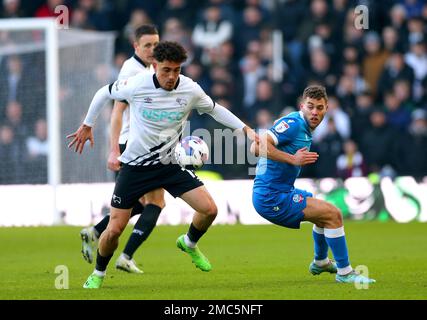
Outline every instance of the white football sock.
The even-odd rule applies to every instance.
[[[190,240],[187,234],[184,237],[184,241],[187,246],[191,248],[194,248],[196,245],[196,243]]]

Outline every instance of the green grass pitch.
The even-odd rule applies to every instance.
[[[427,299],[427,224],[417,223],[406,224],[371,222],[347,222],[345,228],[352,266],[365,265],[369,267],[369,275],[378,281],[367,289],[357,289],[352,285],[335,283],[333,275],[327,274],[312,276],[308,271],[308,266],[312,259],[313,246],[311,234],[311,224],[303,224],[301,230],[291,230],[272,225],[256,226],[213,226],[200,242],[200,248],[209,257],[214,269],[206,274],[195,268],[188,256],[176,248],[175,239],[187,230],[187,226],[159,226],[133,257],[137,262],[142,263],[143,275],[128,274],[115,269],[114,264],[118,251],[111,260],[103,287],[99,290],[85,290],[81,286],[94,268],[82,259],[80,249],[79,227],[0,228],[0,299],[157,299],[161,300],[216,299],[286,300],[291,299]],[[57,265],[64,265],[68,268],[69,290],[55,289],[55,278],[61,275],[54,272]],[[131,230],[129,225],[118,247],[122,249]]]

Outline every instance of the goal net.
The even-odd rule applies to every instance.
[[[108,133],[109,115],[111,108],[105,107],[105,113],[100,116],[94,131],[95,145],[92,149],[87,145],[81,156],[67,149],[66,135],[75,131],[82,122],[93,96],[99,88],[113,80],[112,64],[115,36],[111,33],[64,29],[52,29],[52,24],[44,24],[45,19],[5,19],[0,22],[0,159],[2,163],[0,170],[0,184],[44,184],[106,182],[114,179],[105,166],[109,148]]]

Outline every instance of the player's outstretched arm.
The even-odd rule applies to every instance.
[[[110,134],[110,153],[108,159],[108,169],[114,171],[118,171],[120,168],[120,161],[117,159],[120,155],[119,141],[120,133],[122,128],[123,114],[124,110],[128,107],[127,103],[119,101],[115,101],[113,109],[111,116],[111,120],[110,125],[111,125]]]
[[[74,152],[75,151],[81,154],[84,148],[84,146],[87,140],[90,140],[90,144],[92,148],[94,144],[94,139],[93,135],[92,128],[84,124],[82,124],[78,129],[77,131],[71,134],[66,137],[68,139],[72,138],[72,141],[68,144],[68,148],[72,148],[74,144],[75,148]]]
[[[261,136],[258,141],[254,141],[251,146],[250,151],[257,156],[264,157],[275,161],[282,162],[297,166],[302,166],[306,165],[311,164],[317,161],[318,157],[317,153],[308,151],[306,147],[300,149],[293,155],[282,151],[276,148],[273,138],[267,133]]]
[[[77,131],[71,134],[66,137],[68,139],[72,138],[73,140],[68,144],[68,148],[75,146],[75,152],[79,152],[80,154],[83,152],[84,146],[87,140],[90,140],[92,148],[94,144],[92,129],[96,121],[96,120],[100,113],[102,108],[109,99],[109,86],[107,85],[97,91],[90,105],[88,112],[84,121]]]
[[[246,135],[250,140],[255,142],[259,142],[259,136],[253,129],[248,126],[244,126],[246,127],[243,127],[243,130]]]
[[[235,129],[241,129],[247,136],[250,140],[255,141],[259,140],[258,134],[251,128],[244,123],[230,111],[226,108],[218,104],[216,104],[214,109],[207,113],[211,116],[218,122],[230,128]]]

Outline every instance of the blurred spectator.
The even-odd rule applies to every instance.
[[[370,116],[372,112],[373,112],[375,108],[372,95],[367,91],[362,93],[356,97],[356,102],[354,110],[349,110],[349,114],[351,115],[351,138],[358,144],[360,144],[361,138],[365,130],[371,126]]]
[[[343,48],[342,56],[341,59],[343,64],[348,63],[356,63],[360,65],[361,61],[361,56],[359,51],[357,47],[353,45],[348,45]]]
[[[333,131],[335,131],[339,134],[342,139],[349,139],[351,132],[351,128],[349,115],[342,110],[338,99],[334,96],[329,96],[328,103],[328,110],[323,121],[319,125],[313,133],[313,141],[318,142],[323,141],[326,137],[331,131],[331,126],[329,122],[333,121],[334,125]]]
[[[268,129],[272,127],[273,125],[273,121],[271,112],[267,109],[259,109],[256,114],[255,120],[256,118],[256,124],[254,127],[259,130],[262,129]]]
[[[233,1],[225,0],[208,0],[203,2],[207,2],[206,7],[213,6],[218,7],[220,10],[221,17],[225,20],[232,22],[234,23],[232,24],[237,24],[236,13],[232,4]],[[201,19],[203,19],[202,16]]]
[[[397,170],[400,175],[411,175],[420,178],[427,176],[427,112],[422,109],[417,109],[412,114],[412,121],[410,125],[409,132],[406,134],[399,135],[399,147],[398,152],[399,160],[397,163]]]
[[[0,160],[2,165],[0,167],[0,184],[13,184],[19,182],[18,171],[18,167],[22,162],[22,155],[18,145],[15,142],[13,129],[10,126],[2,124],[4,125],[0,125]]]
[[[133,47],[135,31],[139,26],[146,24],[152,24],[151,18],[147,15],[145,11],[140,9],[136,9],[131,12],[130,18],[128,23],[124,26],[122,34],[120,36],[119,43],[119,47],[120,51],[125,52],[130,56],[135,52]]]
[[[254,54],[248,54],[240,61],[240,66],[242,74],[244,87],[243,106],[246,108],[247,112],[251,112],[250,108],[252,108],[256,101],[256,89],[258,81],[266,75],[266,69],[261,65],[259,57]]]
[[[255,113],[262,109],[269,110],[275,114],[277,114],[279,110],[272,110],[273,106],[273,88],[271,83],[266,79],[261,79],[258,83],[256,89],[256,101],[252,108],[254,113]]]
[[[399,38],[403,40],[403,39],[407,39],[407,33],[408,33],[406,24],[407,14],[406,10],[404,6],[400,4],[396,4],[391,8],[390,13],[390,22],[392,27],[399,32]]]
[[[10,101],[16,101],[23,96],[24,87],[28,84],[24,83],[26,79],[23,70],[22,61],[20,57],[16,56],[10,56],[3,60],[6,63],[1,67],[0,78],[0,87],[2,88],[2,92],[0,94],[0,105],[5,105]]]
[[[414,81],[414,70],[405,63],[403,54],[400,51],[396,50],[391,53],[382,72],[378,82],[378,98],[381,99],[386,91],[391,90],[397,80],[402,79],[409,81],[412,84]]]
[[[334,37],[333,29],[331,24],[326,22],[320,22],[315,26],[314,35],[310,36],[308,40],[308,47],[310,48],[313,42],[314,46],[318,45],[323,48],[330,58],[334,60],[337,58],[338,51],[337,49],[340,45],[339,41]]]
[[[21,5],[21,0],[3,0],[3,10],[1,11],[0,18],[18,18],[26,16],[24,10],[22,10]]]
[[[233,27],[230,21],[222,19],[220,8],[215,6],[210,6],[205,9],[204,14],[204,18],[202,22],[197,23],[194,29],[193,33],[192,38],[194,45],[200,48],[202,52],[201,59],[204,64],[207,57],[209,50],[220,47],[219,46],[223,43],[231,38],[233,33]]]
[[[91,0],[79,0],[78,6],[86,11],[87,16],[89,25],[93,25],[96,30],[105,31],[112,30],[112,16],[114,13],[113,8],[110,3],[105,1]]]
[[[60,11],[56,12],[55,11],[56,6],[65,5],[65,1],[63,0],[47,0],[45,4],[43,4],[37,9],[35,13],[35,17],[39,18],[48,17],[56,17],[60,15],[61,13]],[[72,16],[70,8],[69,11],[70,17]]]
[[[191,39],[191,35],[187,29],[182,24],[181,20],[172,17],[164,21],[164,26],[162,36],[162,41],[172,41],[180,43],[184,47],[187,52],[188,59],[185,63],[186,64],[190,63],[194,59],[193,45]]]
[[[387,124],[386,115],[382,110],[376,109],[371,113],[370,117],[371,127],[366,128],[362,134],[361,141],[359,145],[361,151],[365,158],[368,168],[368,173],[377,172],[377,173],[382,171],[385,166],[394,166],[395,154],[395,146],[397,135],[395,130]]]
[[[361,177],[367,175],[367,170],[365,162],[362,154],[358,150],[357,144],[352,140],[346,140],[343,145],[344,153],[338,156],[336,164],[337,166],[337,175],[344,180],[351,177]]]
[[[368,84],[369,89],[372,93],[375,98],[377,94],[377,84],[385,63],[388,59],[389,53],[381,47],[381,40],[378,34],[374,31],[370,31],[365,35],[364,40],[364,47],[366,54],[363,60],[363,75]]]
[[[210,94],[211,81],[208,75],[207,76],[205,71],[206,71],[200,63],[199,61],[193,60],[192,62],[188,64],[184,67],[183,74],[184,74],[192,79],[200,85],[204,91]]]
[[[415,107],[412,96],[412,89],[409,81],[408,81],[404,79],[399,79],[394,83],[393,90],[394,93],[400,102],[403,108],[404,107],[407,111],[412,112],[415,108]]]
[[[384,49],[390,53],[394,52],[394,51],[402,48],[403,44],[402,44],[400,39],[399,38],[399,34],[397,30],[391,26],[386,26],[382,31],[382,38],[384,45]]]
[[[422,0],[400,0],[400,1],[403,5],[407,14],[408,18],[421,16],[422,12],[423,4],[426,3]]]
[[[413,34],[410,40],[410,50],[405,56],[405,62],[414,70],[415,80],[413,84],[414,101],[418,102],[420,101],[423,95],[422,86],[422,82],[427,76],[427,56],[426,43],[423,34],[419,33],[420,34]]]
[[[384,105],[386,112],[387,123],[392,127],[397,130],[401,132],[405,132],[410,122],[410,112],[402,106],[401,102],[392,90],[386,93],[384,99]]]
[[[328,22],[332,22],[332,17],[330,14],[328,4],[325,0],[312,0],[310,4],[310,10],[305,12],[306,14],[302,22],[298,31],[298,37],[300,41],[305,42],[308,40],[309,36],[313,34],[315,30],[316,25],[319,23]]]
[[[347,12],[346,19],[345,19],[343,39],[343,45],[346,46],[350,45],[355,47],[360,48],[363,46],[363,29],[355,27],[355,23],[354,22],[356,18],[356,16],[354,8],[350,8]]]
[[[159,21],[158,16],[161,12],[164,7],[164,1],[157,1],[137,0],[127,0],[127,5],[126,12],[128,13],[132,13],[137,10],[139,10],[144,11],[144,12],[150,19],[151,20],[155,21]],[[126,18],[130,18],[128,14]]]
[[[74,29],[82,29],[91,30],[95,29],[95,26],[91,25],[88,19],[88,15],[86,10],[80,7],[78,7],[73,10],[73,14],[70,21],[70,27]]]
[[[410,45],[415,42],[420,38],[420,35],[422,37],[425,31],[425,23],[422,17],[418,16],[414,17],[410,17],[406,22],[407,27],[407,31],[408,33],[406,38],[405,38],[407,42],[407,49],[410,49]]]
[[[235,37],[236,49],[239,56],[242,56],[246,50],[247,44],[254,40],[260,40],[260,35],[263,24],[262,15],[261,11],[257,7],[253,6],[248,6],[243,10],[242,15],[242,21],[240,25],[236,29],[234,36]]]
[[[185,24],[185,28],[193,28],[195,21],[194,17],[195,13],[193,9],[195,8],[190,5],[188,0],[167,0],[165,5],[162,9],[157,20],[159,24],[164,22],[172,18],[179,21],[179,23]],[[164,38],[164,35],[161,36]]]
[[[335,21],[335,26],[344,26],[345,24],[346,19],[346,15],[350,7],[350,0],[333,0],[332,3],[332,8],[333,14]],[[335,28],[336,37],[337,41],[341,42],[343,38],[343,29],[340,27],[336,27],[338,28]]]
[[[342,146],[343,140],[341,136],[338,132],[336,126],[336,122],[331,118],[321,121],[326,123],[326,133],[323,138],[319,141],[313,144],[313,151],[320,153],[321,155],[317,161],[314,165],[315,173],[316,178],[328,177],[335,177],[337,174],[337,169],[336,164],[338,156],[342,153]]]
[[[6,114],[5,120],[5,124],[9,125],[13,129],[14,133],[15,139],[20,146],[29,134],[27,126],[23,121],[23,110],[22,105],[15,101],[12,101],[7,104],[6,109],[5,116]]]
[[[209,59],[210,63],[214,66],[220,66],[225,68],[231,73],[233,77],[239,77],[240,75],[238,64],[236,61],[234,45],[231,41],[227,41],[223,43],[217,48],[213,49],[209,51]]]
[[[368,85],[364,78],[362,77],[361,73],[360,66],[358,63],[354,62],[348,62],[344,64],[343,69],[343,75],[347,77],[348,77],[351,82],[351,93],[356,96],[365,91],[368,90]]]
[[[38,52],[29,54],[8,56],[4,61],[0,67],[0,93],[0,118],[3,114],[2,111],[9,102],[18,102],[22,110],[22,120],[26,123],[33,121],[34,117],[44,117],[46,113],[46,104],[45,96],[46,94],[44,72],[44,63],[40,58],[44,57],[44,52]]]
[[[304,44],[302,40],[297,37],[300,24],[304,17],[306,1],[296,0],[279,1],[279,13],[274,13],[280,17],[279,22],[283,36],[285,49],[289,52],[291,63],[292,71],[298,78],[302,75],[304,70],[301,59],[302,54],[304,50]]]
[[[28,169],[32,172],[31,179],[30,183],[47,183],[47,158],[49,150],[49,145],[47,139],[47,125],[45,119],[38,119],[35,124],[34,135],[30,136],[26,141],[27,151],[28,157],[27,161],[27,165]]]
[[[326,88],[328,92],[334,91],[334,88],[337,83],[337,77],[334,70],[329,57],[322,47],[313,49],[310,53],[310,68],[307,73],[306,76],[307,81],[314,81],[318,83],[323,84]]]

